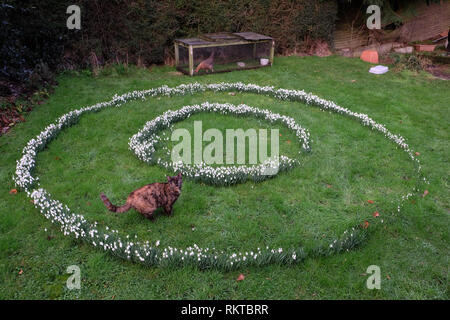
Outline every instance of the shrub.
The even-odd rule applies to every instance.
[[[117,73],[127,72],[120,63],[130,64],[148,65],[169,60],[173,54],[173,42],[174,38],[194,36],[200,33],[250,31],[271,35],[275,38],[278,53],[294,48],[305,42],[320,38],[331,42],[337,11],[337,2],[330,0],[242,0],[238,1],[218,0],[125,0],[103,1],[81,0],[77,2],[81,9],[81,30],[67,30],[66,25],[66,9],[74,1],[62,0],[7,0],[1,7],[0,17],[2,25],[0,32],[1,47],[0,52],[0,75],[22,81],[28,79],[39,63],[40,69],[35,71],[34,82],[47,77],[39,73],[46,66],[53,71],[58,65],[60,70],[69,70],[77,68],[92,68],[95,75],[99,67],[111,62],[117,64]]]
[[[425,70],[428,66],[432,64],[431,60],[423,55],[411,54],[403,55],[405,54],[391,54],[390,56],[393,60],[394,69],[397,71],[400,71],[405,69],[418,72]]]
[[[2,26],[0,29],[0,75],[9,79],[22,82],[29,80],[30,76],[33,72],[37,73],[36,79],[48,80],[50,68],[55,68],[58,63],[62,53],[63,44],[65,39],[65,19],[57,19],[55,14],[51,10],[66,10],[61,8],[60,1],[55,0],[43,1],[34,1],[15,0],[0,4],[0,22]]]

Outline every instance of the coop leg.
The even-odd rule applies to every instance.
[[[178,67],[179,65],[179,47],[178,43],[176,43],[174,44],[175,50],[175,66]]]
[[[273,65],[274,58],[274,54],[275,44],[274,40],[272,40],[272,43],[270,51],[270,65]]]
[[[189,49],[189,72],[190,76],[193,76],[194,72],[193,54],[193,48],[190,44]]]

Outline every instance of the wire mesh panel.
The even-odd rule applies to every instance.
[[[182,39],[175,40],[175,50],[176,66],[179,71],[189,75],[199,75],[204,74],[256,68],[273,65],[273,58],[274,42],[272,38],[254,33],[220,33],[216,34],[208,34],[202,35],[196,38]]]
[[[189,53],[188,48],[183,46],[179,46],[179,61],[177,66],[178,66],[184,69],[189,70]]]

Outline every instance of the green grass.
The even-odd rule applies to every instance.
[[[26,123],[19,124],[7,135],[0,137],[0,176],[3,182],[0,188],[0,298],[97,299],[298,299],[448,299],[448,232],[449,220],[448,163],[449,83],[423,74],[393,73],[377,76],[368,73],[370,65],[355,59],[333,58],[277,58],[273,67],[193,78],[175,75],[170,67],[155,67],[151,71],[131,69],[122,75],[107,72],[95,79],[87,75],[61,75],[59,85],[48,101],[29,114]],[[89,245],[64,236],[34,208],[24,193],[8,194],[14,186],[11,178],[24,145],[57,117],[73,109],[108,100],[115,94],[167,84],[172,86],[193,81],[207,82],[236,81],[306,90],[356,111],[366,113],[394,133],[404,136],[412,148],[419,152],[425,175],[431,180],[426,198],[416,197],[407,203],[401,215],[391,218],[395,210],[395,200],[414,186],[417,178],[411,161],[388,140],[351,119],[299,103],[283,102],[259,95],[238,93],[234,96],[224,93],[153,99],[131,102],[121,107],[83,116],[78,124],[64,131],[39,155],[36,170],[43,187],[77,213],[83,213],[88,219],[149,240],[160,239],[162,245],[185,247],[194,244],[233,250],[252,249],[264,245],[290,247],[301,245],[311,247],[341,233],[348,227],[361,222],[376,210],[389,222],[375,229],[366,244],[357,250],[324,258],[310,259],[294,267],[276,265],[226,272],[217,270],[201,271],[194,268],[154,268],[122,261]],[[204,101],[242,103],[290,116],[311,132],[312,153],[302,154],[300,166],[261,183],[247,183],[229,187],[214,187],[186,180],[171,218],[159,214],[154,224],[133,211],[120,215],[107,212],[97,195],[103,190],[117,205],[123,203],[130,191],[145,184],[165,180],[166,170],[140,162],[128,148],[128,139],[148,121],[168,110]],[[205,128],[268,128],[269,124],[255,120],[207,114],[199,114],[175,125],[191,129],[194,120],[202,120]],[[73,263],[81,267],[82,288],[79,292],[65,289],[66,268]],[[382,275],[381,290],[367,290],[365,272],[369,265],[380,265]],[[291,156],[301,147],[288,130],[280,126],[281,153]],[[240,272],[247,276],[241,283],[235,281]],[[375,200],[375,205],[367,204],[368,199]]]

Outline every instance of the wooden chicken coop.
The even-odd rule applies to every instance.
[[[251,32],[243,32],[241,33],[217,33],[200,35],[196,38],[176,39],[174,44],[175,50],[175,64],[178,71],[190,76],[213,73],[227,72],[237,70],[247,70],[273,65],[275,41],[272,37],[267,36]]]

